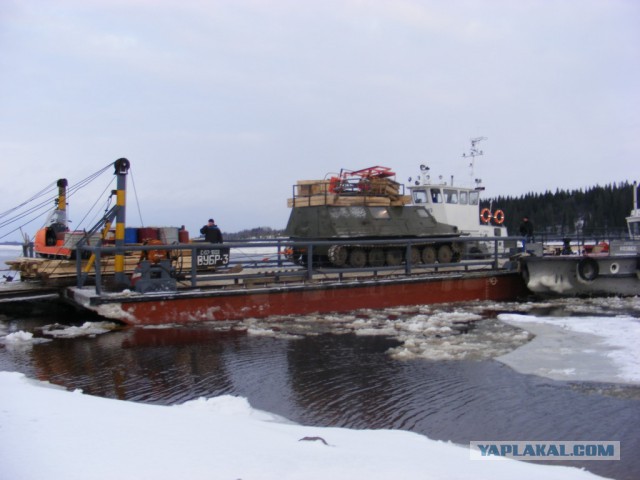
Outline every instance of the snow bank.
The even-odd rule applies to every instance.
[[[571,480],[600,478],[590,473],[574,468],[526,463],[511,460],[495,461],[470,460],[469,448],[431,440],[423,436],[403,431],[378,430],[374,431],[308,427],[290,424],[275,416],[252,409],[245,399],[228,396],[190,401],[178,406],[168,407],[105,399],[69,391],[29,379],[20,373],[0,372],[0,462],[3,478],[18,480],[152,479],[156,480],[186,478],[191,480],[219,478],[234,479],[368,479],[411,478],[434,479],[545,479]]]

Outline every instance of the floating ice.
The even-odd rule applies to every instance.
[[[484,359],[504,354],[527,342],[531,336],[525,332],[490,318],[480,309],[471,309],[455,305],[445,305],[431,306],[425,305],[379,310],[361,310],[347,314],[271,317],[264,319],[249,319],[242,323],[248,325],[248,335],[272,336],[278,338],[298,338],[325,333],[338,334],[354,334],[360,336],[382,336],[397,340],[401,345],[388,351],[395,358],[403,360],[417,358],[437,360]]]
[[[65,326],[56,324],[43,327],[42,332],[45,335],[60,338],[72,338],[86,336],[94,336],[108,332],[120,327],[116,323],[103,321],[101,322],[86,322],[81,326]]]
[[[299,338],[327,333],[336,334],[353,334],[361,336],[384,336],[398,341],[400,345],[389,350],[389,355],[402,360],[420,358],[432,360],[478,360],[502,356],[528,343],[534,336],[527,326],[499,320],[508,318],[507,314],[520,313],[534,313],[534,319],[540,316],[567,317],[584,315],[609,317],[619,315],[640,314],[640,301],[638,297],[630,298],[561,299],[533,302],[477,302],[462,304],[449,304],[397,307],[381,310],[364,310],[343,314],[269,317],[265,319],[250,319],[240,323],[249,326],[247,331],[251,335],[268,335],[278,338]],[[632,355],[619,359],[621,364],[629,361],[627,369],[640,371]],[[549,367],[559,375],[575,375],[564,365]],[[608,354],[611,361],[622,354],[609,346]]]
[[[498,359],[520,372],[538,375],[560,380],[576,380],[609,382],[640,383],[640,352],[637,347],[640,342],[640,319],[623,315],[616,316],[542,317],[527,315],[501,314],[499,319],[512,325],[532,331],[536,336],[531,343]],[[593,307],[593,303],[584,307]]]
[[[9,334],[3,337],[0,337],[0,343],[4,344],[9,348],[18,350],[31,348],[31,346],[35,344],[48,342],[49,340],[42,338],[34,337],[33,333],[20,330]]]
[[[33,338],[33,334],[30,332],[21,331],[17,331],[6,336],[4,341],[7,343],[26,343],[31,342]]]

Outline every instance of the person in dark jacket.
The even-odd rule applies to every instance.
[[[520,224],[519,231],[520,233],[527,241],[532,242],[534,241],[534,228],[532,223],[528,217],[524,217],[522,223]]]
[[[209,219],[208,224],[203,226],[200,230],[200,232],[205,238],[206,242],[213,243],[223,243],[223,239],[222,234],[219,228],[213,219]]]

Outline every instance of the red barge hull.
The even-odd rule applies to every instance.
[[[276,315],[301,315],[317,313],[337,313],[363,309],[380,309],[399,306],[472,301],[511,301],[525,297],[529,293],[520,275],[515,272],[494,272],[486,272],[431,275],[408,278],[307,284],[226,290],[190,290],[146,295],[127,293],[120,294],[96,295],[90,289],[68,288],[65,292],[66,298],[74,304],[94,311],[104,317],[117,320],[132,325],[155,325],[171,323],[191,323],[258,318]]]

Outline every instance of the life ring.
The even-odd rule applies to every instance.
[[[494,212],[493,217],[495,223],[499,225],[502,225],[505,219],[505,215],[503,211],[499,209]]]
[[[485,223],[489,223],[492,217],[491,215],[491,211],[487,208],[483,208],[480,214],[480,217],[481,221]]]
[[[588,282],[595,280],[599,274],[599,267],[597,261],[592,258],[587,257],[580,260],[577,265],[577,275],[579,279]]]

